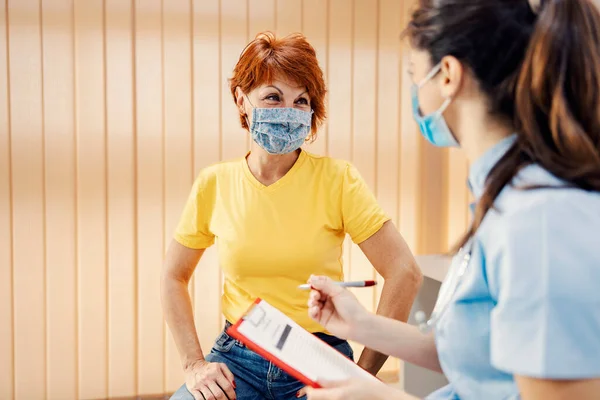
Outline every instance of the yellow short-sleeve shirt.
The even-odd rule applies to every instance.
[[[377,232],[389,218],[382,210],[373,194],[355,168],[348,162],[315,155],[302,151],[292,169],[277,182],[265,187],[251,174],[245,158],[213,165],[201,171],[194,184],[175,234],[175,240],[186,247],[200,249],[210,247],[216,240],[220,265],[224,274],[224,292],[222,298],[223,315],[234,324],[257,297],[264,299],[311,332],[322,332],[323,328],[310,319],[307,314],[307,292],[298,290],[297,286],[306,282],[311,274],[326,275],[335,280],[343,280],[342,248],[345,235],[349,234],[354,242],[359,244]]]

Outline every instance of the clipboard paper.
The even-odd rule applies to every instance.
[[[378,379],[363,369],[332,347],[300,326],[280,311],[262,299],[258,298],[241,319],[227,330],[227,334],[245,344],[248,348],[274,364],[293,377],[306,385],[316,388],[321,386],[317,383],[322,380],[331,381],[347,380],[355,378],[379,381]]]

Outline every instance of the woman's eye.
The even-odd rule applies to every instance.
[[[305,98],[301,98],[297,100],[297,103],[301,105],[307,105],[309,104],[307,99]]]
[[[265,96],[265,100],[274,101],[279,101],[280,99],[278,95],[274,94],[270,95],[269,94],[266,98]]]

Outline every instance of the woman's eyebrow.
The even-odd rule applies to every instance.
[[[270,86],[266,86],[265,89],[268,88],[273,88],[277,90],[281,95],[283,95],[283,91],[277,87],[272,85],[268,85]]]

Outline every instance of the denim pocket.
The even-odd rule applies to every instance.
[[[344,342],[336,346],[335,345],[335,349],[342,353],[345,356],[353,361],[354,361],[354,353],[352,348],[348,342],[344,340]]]
[[[230,351],[233,347],[235,344],[235,339],[231,337],[225,332],[223,330],[219,336],[216,341],[213,347],[213,349],[217,351],[222,353],[226,353]]]

